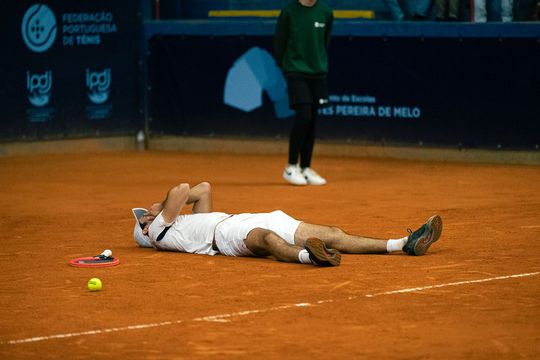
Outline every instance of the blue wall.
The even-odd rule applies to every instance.
[[[321,109],[318,137],[328,139],[389,144],[419,144],[461,147],[535,149],[540,143],[540,73],[536,70],[540,60],[540,24],[484,24],[365,22],[344,21],[336,24],[330,50],[329,86],[331,96],[329,106]],[[263,106],[245,112],[224,103],[224,90],[228,74],[249,50],[257,47],[271,54],[275,21],[212,21],[150,22],[145,24],[145,32],[150,43],[149,76],[151,90],[149,94],[150,128],[154,133],[193,135],[252,136],[287,137],[291,120],[279,118],[275,110],[275,104],[265,91],[261,92]],[[250,65],[255,71],[261,64]]]

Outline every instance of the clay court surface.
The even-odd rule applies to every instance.
[[[280,180],[285,156],[249,156],[193,153],[145,152],[28,156],[0,158],[0,223],[2,230],[0,320],[0,358],[129,359],[324,359],[540,359],[540,168],[535,166],[468,164],[352,158],[317,157],[314,166],[330,183],[322,187],[292,187]],[[348,232],[384,238],[405,236],[407,227],[415,229],[435,212],[445,220],[442,237],[423,258],[400,255],[344,255],[341,267],[331,268],[282,263],[270,259],[215,257],[166,252],[137,248],[132,238],[133,221],[130,209],[162,200],[167,189],[181,182],[195,183],[207,180],[213,185],[215,210],[233,213],[283,210],[298,219],[313,223],[338,225]],[[98,269],[73,268],[67,264],[71,258],[98,254],[108,248],[121,260],[117,267]],[[100,277],[105,287],[99,292],[89,292],[85,285],[91,277]]]

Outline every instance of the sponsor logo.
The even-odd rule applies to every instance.
[[[314,27],[317,28],[325,28],[325,23],[317,22],[318,21],[314,22]]]
[[[33,106],[38,107],[42,107],[48,104],[50,99],[51,94],[52,82],[52,71],[46,71],[42,74],[33,74],[29,71],[27,71],[27,88],[29,93],[28,97],[29,101]]]
[[[108,11],[104,11],[73,13],[58,13],[56,18],[55,13],[46,5],[41,4],[34,4],[24,13],[21,25],[21,33],[25,44],[31,51],[39,53],[47,51],[54,43],[58,34],[60,44],[64,46],[78,46],[101,45],[108,36],[118,32],[118,28],[115,21],[113,12]]]
[[[50,8],[42,4],[35,4],[30,7],[23,16],[21,27],[21,31],[24,42],[31,51],[39,53],[44,52],[50,48],[54,42],[56,37],[57,31],[56,19],[54,14]]]
[[[276,64],[272,55],[267,51],[257,47],[253,47],[238,58],[229,70],[227,74],[225,82],[223,99],[225,104],[232,107],[245,112],[250,112],[263,106],[263,95],[265,92],[273,103],[276,117],[281,118],[292,116],[293,112],[289,108],[287,89],[287,85],[283,74]]]
[[[86,69],[86,85],[88,89],[88,96],[91,102],[95,104],[102,104],[108,101],[111,82],[111,68],[107,68],[102,71],[91,71],[90,69]]]

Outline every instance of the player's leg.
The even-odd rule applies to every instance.
[[[289,243],[275,233],[269,230],[260,228],[256,228],[250,231],[245,241],[247,248],[254,254],[258,256],[274,256],[278,261],[291,262],[297,262],[325,266],[334,266],[339,265],[341,259],[340,255],[333,252],[328,252],[323,242],[318,239],[309,239],[304,246],[293,245]]]
[[[348,234],[338,227],[333,227],[303,223],[299,225],[295,233],[295,244],[301,245],[309,238],[316,237],[320,239],[325,243],[327,247],[346,253],[353,253],[357,254],[368,253],[381,253],[399,251],[404,251],[410,255],[424,255],[432,244],[438,240],[442,232],[442,220],[440,216],[434,215],[427,220],[423,225],[414,232],[408,229],[410,235],[402,238],[383,240],[385,239],[371,238]]]
[[[307,239],[315,237],[321,239],[329,248],[337,250],[344,253],[354,253],[358,254],[363,253],[383,253],[387,252],[387,241],[381,239],[358,236],[349,234],[337,227],[311,224],[303,222],[299,226],[295,234],[295,242],[298,246],[304,244]]]
[[[270,256],[274,256],[277,260],[287,262],[298,262],[298,254],[302,249],[302,247],[296,245],[292,245],[288,243],[273,232],[269,230],[258,228],[256,228],[250,231],[245,241],[247,248],[256,255],[261,257]]]

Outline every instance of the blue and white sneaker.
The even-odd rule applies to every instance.
[[[427,220],[427,222],[414,232],[410,229],[407,229],[410,234],[403,248],[403,250],[409,255],[424,255],[432,244],[438,240],[441,234],[443,226],[442,219],[439,215],[434,215]]]

